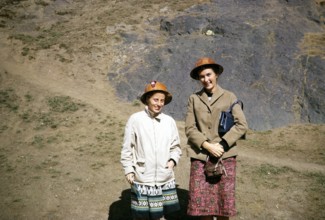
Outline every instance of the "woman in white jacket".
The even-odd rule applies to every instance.
[[[180,140],[176,124],[173,118],[161,112],[163,107],[172,101],[172,96],[163,83],[153,80],[150,84],[146,85],[144,93],[141,97],[141,101],[146,105],[144,110],[131,115],[126,125],[125,130],[123,145],[121,153],[121,161],[127,181],[131,184],[131,210],[134,219],[159,219],[163,218],[165,214],[176,211],[180,209],[177,193],[173,168],[178,162],[181,155]]]

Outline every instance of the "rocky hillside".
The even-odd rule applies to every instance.
[[[1,0],[0,5],[0,19],[1,29],[8,33],[7,37],[17,43],[22,42],[19,46],[22,54],[30,59],[34,58],[39,50],[55,50],[55,59],[68,63],[74,63],[79,61],[77,57],[81,54],[89,56],[88,62],[96,62],[92,69],[95,73],[105,74],[116,89],[118,95],[121,99],[134,102],[142,91],[144,84],[153,79],[164,81],[175,96],[173,105],[168,106],[167,111],[179,120],[183,120],[186,109],[187,97],[200,87],[197,83],[190,79],[189,73],[197,59],[202,56],[211,56],[226,69],[219,82],[222,87],[234,91],[240,100],[244,101],[246,114],[251,128],[257,130],[264,130],[292,123],[325,123],[325,93],[324,89],[325,51],[325,34],[324,30],[325,0],[263,0],[259,1],[217,0],[205,1],[201,0],[183,1],[176,3],[172,1],[99,1],[93,2],[56,0],[20,1]],[[70,74],[76,77],[76,72]]]
[[[202,4],[198,4],[178,13],[172,13],[172,7],[163,8],[164,14],[148,18],[140,32],[138,28],[131,31],[125,29],[120,31],[122,42],[118,47],[122,54],[122,65],[118,63],[110,70],[108,76],[115,85],[119,96],[132,102],[142,90],[143,83],[154,78],[166,82],[171,89],[175,96],[175,101],[168,109],[177,119],[183,119],[188,96],[198,89],[198,84],[189,78],[189,73],[198,57],[209,56],[224,66],[225,71],[220,81],[221,86],[235,92],[240,100],[244,100],[247,117],[251,128],[259,130],[268,129],[292,123],[306,122],[321,123],[325,121],[325,92],[324,88],[325,80],[325,61],[324,2],[307,0],[303,1],[281,1],[277,0],[253,1],[241,1],[215,0]]]

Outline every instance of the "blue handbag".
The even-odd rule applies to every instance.
[[[229,131],[234,124],[234,119],[232,113],[232,109],[235,104],[240,104],[242,109],[243,109],[243,105],[242,101],[238,100],[236,100],[229,108],[228,110],[224,111],[222,111],[220,116],[218,132],[220,137],[221,137]]]

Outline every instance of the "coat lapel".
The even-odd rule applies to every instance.
[[[205,89],[203,89],[197,93],[198,96],[203,103],[207,106],[210,111],[211,111],[211,106],[221,97],[224,92],[224,90],[218,85],[217,84],[217,89],[215,93],[212,96],[210,102],[207,95],[204,90]]]
[[[218,85],[217,84],[217,89],[215,93],[213,94],[211,99],[209,103],[211,106],[221,97],[224,92],[224,90]]]
[[[210,102],[207,95],[204,90],[203,88],[201,91],[197,92],[197,95],[202,102],[206,105],[209,110],[210,111],[211,111],[210,106]]]

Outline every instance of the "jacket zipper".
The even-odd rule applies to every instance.
[[[153,122],[154,139],[154,146],[155,162],[155,176],[154,180],[156,186],[157,184],[157,167],[158,169],[157,162],[157,146],[156,131],[155,120],[153,117],[152,121],[153,119],[152,123]]]

